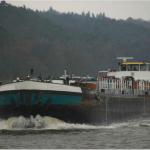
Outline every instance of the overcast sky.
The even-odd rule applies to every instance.
[[[59,11],[62,12],[73,12],[80,13],[84,11],[85,12],[89,11],[94,13],[96,14],[102,12],[104,12],[108,17],[120,19],[125,19],[129,17],[137,18],[141,18],[146,20],[150,20],[150,0],[5,0],[5,1],[14,5],[18,6],[27,5],[25,6],[33,9],[46,10],[50,8],[48,7],[53,7],[54,9]]]

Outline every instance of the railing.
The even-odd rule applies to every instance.
[[[97,81],[97,92],[99,93],[115,95],[139,95],[137,96],[144,95],[150,95],[150,83],[149,81],[139,80],[136,81],[132,79],[123,79],[115,78],[103,77],[99,77]]]

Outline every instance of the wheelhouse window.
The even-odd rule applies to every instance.
[[[128,65],[128,71],[139,71],[139,65],[133,65],[135,64],[131,65]]]
[[[121,71],[126,71],[126,65],[122,64],[121,67]]]
[[[129,65],[126,64],[122,64],[121,67],[121,71],[139,71],[139,65],[137,64],[127,64]]]
[[[140,71],[146,71],[147,69],[146,64],[142,64],[141,66],[140,64]]]
[[[150,71],[150,64],[148,62],[147,66],[147,70]]]

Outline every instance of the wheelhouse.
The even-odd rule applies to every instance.
[[[150,63],[148,62],[130,62],[132,61],[128,62],[127,61],[125,62],[119,63],[119,71],[150,71]]]

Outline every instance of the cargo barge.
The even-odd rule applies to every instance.
[[[127,119],[141,116],[148,116],[150,113],[150,63],[146,62],[128,61],[129,58],[118,58],[122,60],[119,63],[119,69],[115,70],[99,71],[96,81],[84,80],[72,78],[71,82],[66,74],[61,78],[63,79],[61,82],[57,80],[50,81],[34,80],[29,78],[25,80],[21,80],[19,79],[11,83],[5,84],[0,86],[0,118],[7,118],[11,116],[18,116],[22,115],[28,117],[31,115],[35,116],[38,114],[44,116],[49,116],[57,118],[63,120],[67,122],[76,123],[103,124],[107,124],[116,121],[124,121]]]
[[[31,78],[30,74],[26,78],[21,78],[17,77],[17,79],[10,83],[1,84],[0,87],[0,118],[4,118],[6,119],[10,117],[23,116],[27,117],[39,115],[44,116],[49,116],[57,118],[62,120],[66,122],[75,123],[90,123],[89,116],[89,112],[94,104],[95,104],[96,100],[92,101],[91,100],[92,97],[87,93],[89,93],[87,89],[81,86],[86,83],[82,83],[79,87],[79,81],[78,79],[76,83],[75,81],[75,76],[74,79],[68,80],[68,75],[64,74],[66,75],[62,78],[53,80],[43,80],[40,78]]]

